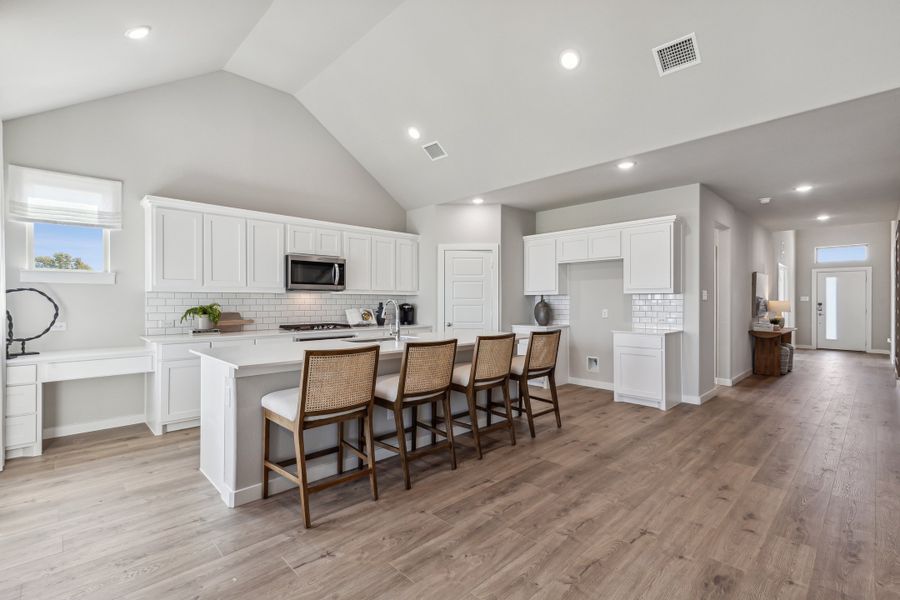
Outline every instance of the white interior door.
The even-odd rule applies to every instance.
[[[863,270],[818,272],[816,294],[817,348],[866,351],[867,311],[867,272]]]
[[[493,287],[493,253],[488,250],[446,250],[444,254],[444,329],[446,334],[451,335],[464,331],[480,334],[494,330],[493,319],[494,292]]]

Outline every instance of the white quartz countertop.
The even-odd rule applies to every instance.
[[[371,333],[385,335],[388,327],[354,326],[349,329],[343,329],[308,331],[291,331],[276,329],[227,333],[154,335],[150,336],[141,336],[140,339],[147,343],[156,344],[187,343],[206,341],[252,339],[276,337],[284,337],[286,342],[295,337],[314,340],[326,336],[332,336],[337,333],[354,334]],[[431,330],[432,325],[402,325],[401,332]]]
[[[150,356],[153,352],[144,346],[130,346],[128,347],[117,347],[48,351],[43,351],[36,355],[21,356],[7,359],[7,365],[17,365],[34,364],[46,362],[58,362],[101,359],[124,358],[138,356]],[[16,351],[18,344],[14,344],[11,350]]]
[[[682,333],[684,329],[676,328],[661,328],[630,327],[626,328],[613,330],[614,333],[640,334],[645,335],[667,335],[671,334]]]
[[[360,348],[366,347],[367,344],[339,339],[330,340],[313,340],[300,342],[270,343],[262,345],[240,346],[198,350],[191,350],[191,354],[221,362],[235,369],[264,366],[277,366],[302,363],[305,350],[314,350]],[[403,354],[405,347],[405,341],[397,342],[393,340],[378,340],[373,338],[384,337],[382,331],[357,335],[357,339],[372,339],[372,343],[380,346],[380,359]],[[436,341],[452,338],[447,336],[428,332],[407,337],[406,341]],[[476,335],[461,335],[454,336],[458,339],[458,349],[471,349],[475,343]]]

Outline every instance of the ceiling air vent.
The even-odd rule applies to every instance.
[[[422,146],[423,149],[433,162],[443,158],[447,156],[447,152],[443,148],[437,141],[432,142]]]
[[[660,76],[666,75],[700,63],[701,59],[695,33],[692,33],[657,47],[652,50]]]

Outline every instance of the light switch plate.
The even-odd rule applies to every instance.
[[[803,302],[808,302],[809,300],[809,296],[800,296],[800,301]]]
[[[702,294],[701,294],[703,302],[708,300],[708,291],[706,290],[702,290]]]
[[[609,313],[608,309],[604,308],[601,312],[601,318],[607,318],[609,317]]]
[[[67,323],[64,321],[57,321],[53,326],[50,331],[66,331],[67,329]]]

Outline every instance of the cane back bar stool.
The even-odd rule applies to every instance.
[[[513,357],[511,369],[512,373],[511,378],[517,381],[519,390],[517,405],[512,408],[521,416],[524,411],[527,416],[528,424],[531,437],[535,438],[534,418],[540,416],[551,413],[555,413],[557,428],[561,427],[561,421],[555,377],[555,370],[561,333],[560,330],[531,332],[527,350],[524,356]],[[545,376],[549,379],[550,399],[530,395],[528,381]],[[539,412],[534,412],[532,406],[532,400],[550,404],[552,407]]]
[[[492,336],[477,336],[472,362],[458,365],[454,368],[451,390],[463,393],[467,399],[468,410],[455,414],[445,412],[442,418],[446,429],[452,429],[452,424],[471,430],[478,460],[483,456],[481,437],[483,433],[500,429],[508,429],[511,446],[516,444],[509,388],[510,369],[515,343],[515,333]],[[499,387],[503,394],[504,403],[495,403],[492,399],[492,390]],[[485,408],[477,404],[477,393],[486,390],[487,402]],[[487,425],[482,428],[478,423],[478,411],[486,412]],[[502,421],[492,423],[492,416],[503,417]],[[458,420],[467,416],[468,422]],[[505,409],[500,413],[497,408]]]
[[[377,378],[375,390],[375,404],[393,412],[396,432],[379,435],[374,438],[374,444],[400,455],[405,487],[410,490],[409,461],[422,455],[445,449],[450,453],[451,469],[456,469],[456,456],[452,428],[442,432],[433,424],[422,423],[418,418],[418,406],[430,404],[432,416],[436,413],[438,403],[449,413],[449,391],[457,347],[457,339],[432,342],[407,342],[399,374],[381,376]],[[417,449],[417,436],[419,426],[431,432],[433,444]],[[405,426],[403,415],[406,408],[411,408],[412,418],[410,427]],[[406,433],[411,434],[411,449],[407,450]],[[397,441],[396,447],[384,441],[395,437]],[[437,435],[443,437],[444,441],[437,441]]]
[[[373,500],[378,498],[372,430],[373,399],[379,354],[378,345],[344,350],[307,350],[305,354],[300,387],[277,391],[264,395],[261,401],[263,409],[263,497],[268,497],[269,471],[273,471],[298,485],[305,527],[310,528],[309,495],[341,483],[368,476]],[[270,422],[293,433],[295,458],[279,462],[270,461],[269,438]],[[337,424],[337,446],[310,453],[304,451],[304,431],[332,424]],[[337,454],[337,476],[311,485],[308,479],[306,461],[333,453]],[[364,436],[361,429],[357,448],[344,439],[344,423],[359,419],[368,435]],[[345,448],[368,464],[364,467],[344,475],[344,452]],[[296,476],[285,468],[296,462]],[[369,440],[364,450],[362,440]]]

